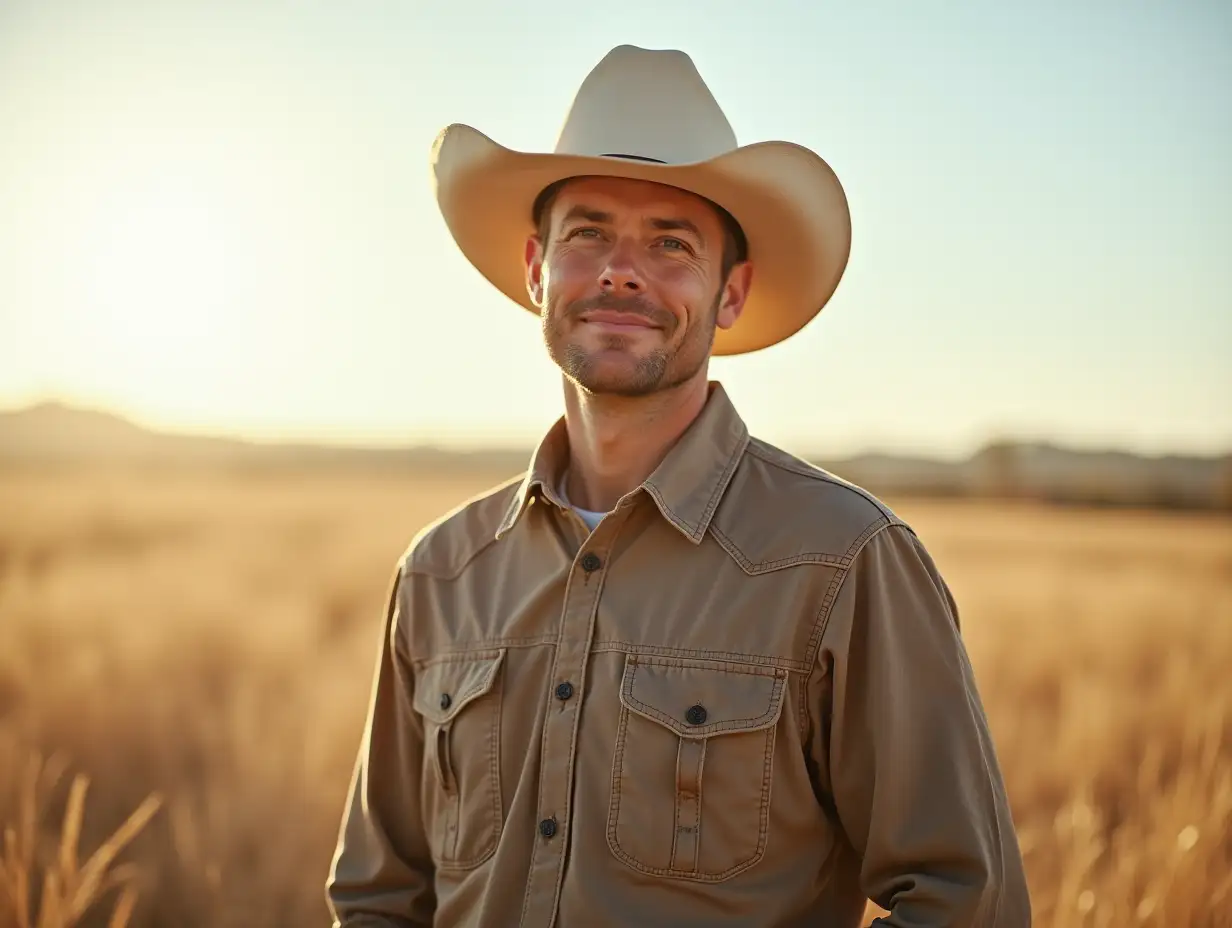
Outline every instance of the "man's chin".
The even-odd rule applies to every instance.
[[[566,374],[580,387],[591,394],[632,397],[648,395],[657,391],[661,386],[666,366],[665,361],[657,356],[639,357],[627,351],[607,349],[595,352],[570,352],[563,367]]]
[[[571,376],[575,383],[589,394],[630,397],[644,396],[656,392],[659,386],[659,378],[652,379],[634,374],[619,375],[613,372],[599,373],[588,371]]]

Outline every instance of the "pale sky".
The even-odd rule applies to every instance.
[[[536,2],[154,2],[0,0],[0,408],[56,399],[114,410],[150,426],[261,437],[390,443],[530,444],[561,410],[559,375],[544,353],[536,320],[489,287],[454,247],[433,200],[426,157],[435,134],[448,122],[467,122],[512,148],[550,150],[578,82],[613,45],[687,50],[745,143],[780,137],[810,146],[834,167],[852,204],[854,239],[849,269],[826,311],[786,344],[712,364],[756,434],[800,452],[838,454],[873,449],[961,455],[1000,435],[1150,451],[1232,451],[1232,6],[1222,0],[983,2]]]

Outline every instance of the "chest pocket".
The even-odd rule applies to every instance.
[[[608,822],[608,844],[614,855],[627,865],[645,873],[700,882],[720,882],[755,865],[765,854],[776,726],[781,713],[786,672],[774,667],[629,655],[620,690],[620,716],[613,764]]]
[[[417,674],[413,705],[424,721],[423,769],[420,783],[422,810],[434,861],[442,869],[470,869],[487,859],[495,851],[503,823],[500,777],[501,688],[498,675],[505,653],[503,649],[455,655],[423,666]]]

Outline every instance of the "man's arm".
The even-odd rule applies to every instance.
[[[422,721],[412,709],[413,677],[410,663],[403,650],[400,622],[406,621],[402,588],[402,573],[400,569],[392,585],[365,728],[352,778],[349,798],[325,891],[335,928],[406,928],[431,925],[435,903],[432,862],[422,822],[419,793],[423,745]]]
[[[1032,920],[1021,856],[996,755],[967,654],[960,637],[955,602],[931,559],[910,528],[895,524],[883,528],[866,543],[842,581],[823,632],[822,657],[828,664],[829,741],[828,784],[842,827],[862,859],[860,874],[864,894],[891,914],[873,923],[891,928],[1026,928]]]

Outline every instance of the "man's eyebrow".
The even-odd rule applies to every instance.
[[[573,205],[566,213],[562,219],[562,223],[580,219],[590,222],[604,224],[610,224],[615,220],[611,214],[582,205]]]
[[[580,204],[571,207],[562,218],[562,224],[578,220],[600,224],[612,224],[615,220],[613,214]],[[659,217],[648,220],[647,224],[659,231],[682,231],[690,233],[700,241],[704,238],[698,226],[693,222],[686,218]]]
[[[699,240],[705,239],[695,223],[685,218],[656,218],[650,220],[649,224],[658,231],[685,231],[690,233]]]

